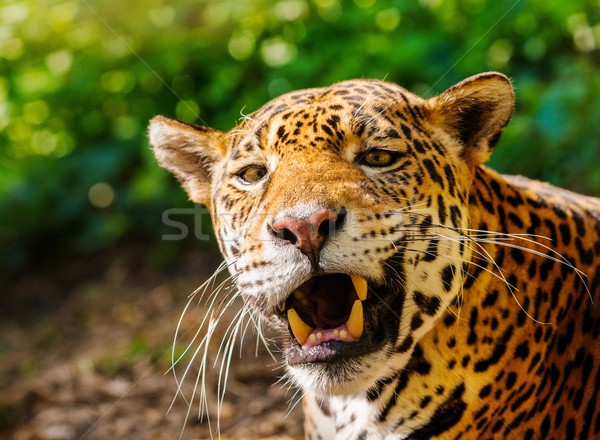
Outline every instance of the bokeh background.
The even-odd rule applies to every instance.
[[[105,438],[102,430],[118,410],[108,411],[110,404],[132,396],[126,391],[140,380],[140,370],[158,378],[170,365],[163,358],[187,294],[219,263],[213,240],[198,240],[191,234],[184,240],[163,240],[170,230],[161,217],[166,209],[193,207],[173,178],[157,166],[147,145],[146,126],[156,113],[226,130],[272,97],[299,88],[321,86],[349,78],[377,78],[395,82],[422,96],[430,97],[468,76],[487,70],[500,70],[513,79],[517,98],[516,112],[489,164],[497,170],[541,179],[591,195],[600,195],[600,0],[549,1],[545,0],[181,0],[175,3],[161,0],[42,0],[4,1],[0,1],[0,302],[2,325],[0,340],[0,388],[9,390],[0,399],[0,432],[20,438],[76,438]],[[153,408],[156,433],[136,433],[125,421],[119,438],[173,437],[166,424],[164,402],[147,397],[174,384],[157,380],[131,407]],[[59,371],[47,376],[51,364],[70,371],[69,381],[95,378],[98,389],[82,397],[77,386],[58,402],[52,392],[42,393],[42,382],[52,382],[55,390],[67,386]],[[295,412],[287,420],[244,433],[261,437],[293,431]],[[243,390],[231,397],[230,433],[239,423]],[[211,230],[205,218],[185,214],[181,218],[191,229]],[[184,434],[202,437],[207,431],[197,423]],[[279,403],[283,395],[267,396],[258,389],[259,396]],[[150,335],[147,325],[164,331]],[[183,422],[179,419],[172,423],[177,433]],[[135,417],[124,409],[122,420]]]

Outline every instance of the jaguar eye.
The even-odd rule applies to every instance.
[[[397,155],[393,152],[385,150],[377,149],[373,149],[366,152],[359,158],[358,163],[371,167],[384,167],[392,165],[397,159]]]
[[[245,168],[238,173],[237,176],[244,184],[250,184],[255,183],[259,181],[267,174],[267,170],[264,166],[252,165]]]

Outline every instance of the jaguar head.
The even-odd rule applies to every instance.
[[[247,117],[228,133],[156,116],[150,124],[150,139],[159,163],[175,174],[193,201],[209,207],[218,243],[245,301],[255,313],[268,321],[279,335],[289,373],[297,384],[318,394],[350,394],[373,386],[377,379],[406,365],[416,342],[428,332],[460,291],[472,255],[466,236],[469,227],[468,196],[475,168],[487,160],[513,110],[513,94],[509,79],[499,73],[488,73],[471,77],[430,99],[422,99],[396,85],[374,80],[345,81],[325,88],[303,90],[278,97]]]

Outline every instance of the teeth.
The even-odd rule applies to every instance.
[[[348,331],[354,338],[359,339],[362,335],[364,326],[363,309],[361,300],[356,300],[353,305],[350,316],[346,323]]]
[[[367,288],[368,284],[366,279],[356,275],[350,274],[351,279],[358,297],[361,301],[364,301],[367,297]]]
[[[287,314],[288,320],[293,334],[300,345],[304,345],[306,342],[313,329],[301,319],[297,312],[293,309],[288,309]],[[361,310],[361,317],[362,315],[362,308]]]
[[[280,308],[282,312],[285,311],[285,302],[284,300],[281,304]]]

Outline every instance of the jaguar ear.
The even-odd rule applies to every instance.
[[[223,141],[224,133],[211,128],[195,126],[161,116],[156,116],[150,121],[149,130],[149,138],[156,158],[160,165],[174,174],[183,186],[192,201],[206,205],[210,205],[211,197],[211,181],[214,168],[225,156],[226,148]]]
[[[434,123],[442,125],[447,132],[462,144],[461,156],[472,166],[477,166],[487,161],[500,137],[502,130],[510,120],[514,107],[514,92],[510,81],[505,75],[495,72],[489,72],[470,77],[451,87],[439,95],[427,101],[428,112]]]

